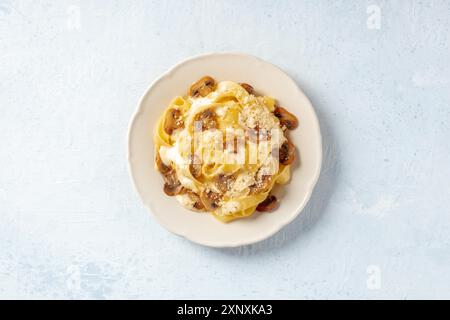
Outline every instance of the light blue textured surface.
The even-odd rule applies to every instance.
[[[426,1],[252,1],[0,1],[0,298],[450,298],[450,2],[442,0]],[[299,218],[277,235],[262,243],[237,249],[218,250],[197,246],[167,232],[149,216],[130,184],[125,157],[127,125],[138,100],[151,81],[176,62],[191,55],[214,51],[237,51],[253,54],[277,64],[292,75],[310,98],[317,111],[323,129],[325,162],[320,180],[311,201]]]

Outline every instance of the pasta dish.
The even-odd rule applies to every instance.
[[[295,147],[289,138],[289,132],[298,126],[297,118],[279,105],[274,98],[258,94],[251,85],[229,81],[216,82],[213,78],[206,76],[191,85],[186,96],[177,96],[170,103],[159,120],[154,134],[155,152],[155,167],[163,176],[165,193],[176,198],[183,206],[191,210],[208,212],[221,221],[226,222],[251,215],[256,211],[274,211],[280,202],[271,192],[275,185],[288,183],[291,175],[291,166],[295,158]]]

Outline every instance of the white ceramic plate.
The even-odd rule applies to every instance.
[[[254,243],[265,239],[274,234],[294,219],[306,205],[320,174],[322,155],[321,135],[318,121],[311,103],[290,77],[277,67],[256,57],[242,54],[226,53],[214,53],[194,57],[183,61],[172,68],[153,83],[141,99],[129,127],[128,153],[129,169],[136,188],[142,200],[159,223],[172,232],[199,244],[215,247],[232,247]],[[299,127],[291,132],[291,137],[299,152],[296,163],[293,167],[291,181],[277,190],[281,199],[279,208],[271,213],[255,213],[253,216],[228,223],[222,223],[209,214],[193,212],[183,208],[175,199],[164,194],[162,177],[154,168],[154,157],[153,134],[157,120],[174,96],[185,95],[189,85],[205,75],[209,75],[218,81],[227,80],[249,83],[259,92],[276,98],[280,105],[296,115],[299,120]]]

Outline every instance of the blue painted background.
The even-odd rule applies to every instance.
[[[450,298],[450,1],[425,1],[94,1],[0,1],[0,298],[417,298]],[[324,136],[324,169],[313,197],[299,218],[277,235],[261,243],[236,249],[212,249],[194,245],[167,232],[149,216],[132,188],[126,167],[126,130],[138,99],[152,81],[177,61],[192,55],[211,51],[238,51],[256,55],[282,67],[300,84],[317,110]]]

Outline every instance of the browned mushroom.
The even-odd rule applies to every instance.
[[[236,178],[235,175],[233,175],[219,174],[216,178],[216,185],[219,190],[223,193],[224,193],[230,190],[232,185]]]
[[[164,130],[167,134],[172,135],[173,131],[184,126],[183,121],[181,117],[181,113],[179,110],[175,109],[171,108],[173,109],[168,110],[165,117],[164,126]]]
[[[176,175],[176,174],[175,170],[171,170],[165,174],[164,175],[165,184],[164,185],[164,191],[167,195],[172,196],[178,195],[182,192],[183,188],[181,184]]]
[[[272,176],[270,175],[261,175],[259,176],[257,175],[256,183],[250,186],[250,194],[257,194],[267,190],[269,187],[272,181]]]
[[[286,140],[281,146],[279,150],[279,160],[282,165],[290,165],[295,159],[295,147],[293,143],[289,140]]]
[[[209,211],[213,211],[220,207],[221,198],[220,194],[208,189],[206,189],[200,193],[200,198],[205,208]]]
[[[276,106],[274,111],[274,115],[278,118],[280,119],[280,124],[290,130],[297,128],[298,124],[298,120],[295,115],[294,115],[286,110],[286,109],[282,107]]]
[[[256,210],[262,212],[267,212],[272,211],[277,208],[278,204],[277,198],[273,195],[268,195],[265,200],[258,204]]]
[[[192,200],[192,205],[193,209],[195,209],[201,211],[205,209],[205,208],[198,194],[190,190],[186,189],[186,193],[188,197]]]
[[[195,116],[195,121],[200,121],[202,124],[202,130],[206,130],[218,128],[217,127],[216,113],[212,110],[208,109],[200,113]]]
[[[192,175],[195,179],[198,179],[202,174],[202,166],[201,164],[198,156],[191,154],[189,157],[189,170]]]
[[[240,83],[240,86],[246,90],[249,94],[254,94],[254,88],[250,85],[246,83]]]
[[[157,152],[155,161],[159,172],[163,174],[164,174],[168,173],[171,169],[171,167],[164,164],[161,159],[159,152]]]
[[[191,86],[189,90],[189,95],[192,97],[200,97],[198,96],[204,97],[214,90],[215,86],[215,80],[209,76],[205,76],[193,84]]]

